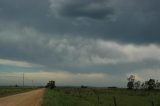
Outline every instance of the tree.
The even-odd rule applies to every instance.
[[[155,89],[156,85],[155,79],[149,79],[148,84],[148,90],[152,90]]]
[[[128,89],[133,89],[134,87],[135,76],[134,75],[130,75],[130,77],[126,79],[129,81],[127,84]]]
[[[139,89],[141,85],[141,82],[140,81],[136,81],[134,84],[135,89]]]
[[[49,81],[46,86],[46,88],[48,88],[52,89],[56,87],[55,85],[55,81]]]
[[[159,83],[157,79],[156,84],[156,88],[159,89],[160,87],[160,81]]]
[[[133,89],[134,87],[134,86],[133,82],[128,82],[127,86],[129,90],[130,89]]]
[[[148,81],[144,81],[141,85],[142,89],[148,89]]]

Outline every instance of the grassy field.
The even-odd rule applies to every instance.
[[[59,88],[51,90],[47,88],[44,97],[44,101],[42,106],[160,106],[160,91],[132,91],[124,89],[97,89],[99,88],[93,89],[87,89],[69,88]]]
[[[2,97],[15,94],[20,93],[26,92],[34,89],[30,88],[23,88],[9,87],[1,87],[0,90],[0,97]]]

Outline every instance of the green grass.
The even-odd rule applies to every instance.
[[[158,91],[132,91],[124,89],[85,89],[67,88],[60,88],[58,89],[52,89],[54,90],[46,89],[46,91],[44,97],[43,105],[41,106],[115,106],[114,104],[113,97],[115,96],[116,98],[117,106],[152,106],[150,101],[154,101],[155,106],[160,106],[160,92]],[[99,97],[99,102],[98,100]]]
[[[0,97],[3,97],[16,94],[26,92],[34,89],[30,88],[18,88],[10,87],[6,87],[4,88],[0,88]]]
[[[81,99],[77,97],[65,95],[63,92],[61,92],[54,90],[47,89],[45,93],[44,98],[43,105],[41,106],[95,106],[95,105],[87,101]]]

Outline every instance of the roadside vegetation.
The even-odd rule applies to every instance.
[[[152,91],[140,90],[136,90],[118,89],[112,89],[94,88],[56,88],[54,89],[46,89],[45,95],[44,96],[44,100],[42,106],[160,106],[160,92],[157,90]]]
[[[29,88],[15,87],[0,87],[0,97],[3,97],[16,94],[25,92],[30,91],[36,89],[34,88]]]

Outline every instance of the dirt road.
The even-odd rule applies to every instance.
[[[44,90],[45,89],[39,89],[37,90],[36,90],[28,92],[15,95],[2,98],[0,98],[0,106],[40,106],[42,101]]]

